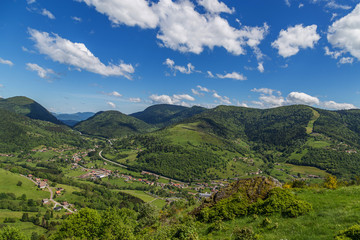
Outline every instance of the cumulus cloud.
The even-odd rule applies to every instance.
[[[332,57],[330,58],[337,59],[345,52],[343,51],[330,51],[329,47],[326,46],[324,49],[325,51],[325,55],[330,56]]]
[[[186,74],[190,74],[194,72],[195,71],[195,67],[190,63],[188,63],[186,67],[182,66],[175,65],[175,62],[171,59],[167,58],[165,62],[163,63],[166,65],[174,72],[174,75],[176,75],[176,72],[179,71],[181,73]]]
[[[340,51],[348,52],[354,57],[360,60],[360,33],[359,35],[360,29],[360,4],[358,4],[351,13],[336,21],[329,27],[328,31],[327,38],[334,48],[340,49]]]
[[[104,64],[95,56],[90,51],[83,43],[74,43],[68,40],[63,38],[56,34],[50,34],[46,32],[41,32],[34,29],[29,28],[29,33],[32,39],[35,43],[35,45],[39,52],[48,56],[54,61],[72,66],[81,69],[91,72],[99,74],[103,76],[122,76],[128,79],[131,79],[131,74],[134,73],[134,69],[132,65],[123,63],[116,65],[111,63],[107,65]]]
[[[201,4],[212,14],[202,14],[196,11],[196,6],[189,0],[176,1],[168,0],[160,0],[156,3],[145,0],[124,0],[120,1],[114,0],[78,0],[94,7],[99,12],[108,16],[111,22],[116,25],[123,24],[130,26],[138,26],[142,28],[158,28],[157,38],[161,41],[161,46],[182,52],[189,52],[199,54],[203,51],[205,47],[212,49],[215,47],[223,47],[229,52],[235,55],[246,54],[245,48],[249,47],[253,49],[258,49],[258,45],[264,39],[268,32],[269,27],[265,22],[263,26],[257,27],[244,26],[239,29],[232,27],[225,18],[220,17],[219,12],[232,12],[226,5],[216,0],[199,0],[197,4]]]
[[[320,105],[323,106],[325,108],[337,110],[341,110],[346,109],[344,110],[352,109],[356,109],[357,107],[352,104],[344,103],[337,103],[333,101],[328,101],[324,102]]]
[[[3,59],[4,58],[0,58],[0,64],[5,64],[6,65],[13,66],[14,65],[12,61]]]
[[[129,98],[129,101],[134,103],[138,103],[142,101],[141,100],[140,98]]]
[[[122,94],[118,93],[120,92],[114,91],[113,92],[107,93],[103,93],[104,95],[116,97],[122,97]]]
[[[290,0],[285,0],[285,4],[289,7],[291,6]]]
[[[42,67],[37,64],[33,63],[26,63],[27,68],[28,70],[37,72],[38,76],[44,79],[48,79],[50,78],[50,74],[51,75],[57,74],[51,69],[46,69]]]
[[[116,108],[116,104],[112,102],[107,102],[106,104],[112,108]]]
[[[301,24],[293,27],[290,27],[286,30],[281,30],[278,39],[272,43],[272,47],[278,49],[278,54],[285,58],[295,55],[299,52],[300,48],[304,49],[309,48],[313,48],[315,44],[320,40],[320,36],[317,32],[317,25],[311,25],[305,27]]]
[[[217,74],[217,77],[223,79],[227,78],[228,79],[240,80],[243,81],[243,80],[247,80],[247,78],[242,74],[235,72],[231,73],[228,73],[224,75],[220,74]]]
[[[173,96],[165,95],[160,95],[154,94],[148,97],[150,98],[148,99],[152,100],[153,103],[164,104],[181,105],[185,106],[189,106],[190,105],[182,100],[192,101],[195,101],[195,98],[187,94],[182,94],[178,95],[174,94]]]
[[[51,19],[55,19],[55,17],[50,11],[46,9],[42,9],[41,14],[44,16],[46,16]]]
[[[207,12],[212,13],[222,13],[222,12],[231,14],[235,12],[235,10],[234,8],[230,9],[226,4],[217,0],[198,0],[198,4],[204,7]]]
[[[36,2],[36,0],[27,0],[27,4],[32,4]]]
[[[221,96],[217,93],[215,91],[212,96],[220,101],[221,104],[229,104],[230,106],[231,102],[230,99],[226,96]]]
[[[204,94],[199,92],[198,90],[192,89],[191,90],[194,95],[203,96]]]
[[[142,28],[154,28],[158,25],[159,19],[157,15],[146,0],[120,0],[122,1],[114,0],[101,0],[103,1],[95,0],[77,0],[81,2],[85,2],[88,6],[95,7],[96,11],[97,11],[108,16],[109,20],[116,25],[124,24],[130,26],[138,26]]]
[[[314,105],[318,105],[320,104],[320,100],[316,97],[311,96],[305,93],[299,92],[291,92],[287,97],[286,99],[288,104],[297,104]]]
[[[280,91],[275,90],[267,88],[263,88],[257,89],[256,88],[251,90],[251,91],[260,93],[259,101],[252,101],[251,103],[262,108],[275,107],[279,107],[281,106],[297,104],[313,106],[314,105],[320,106],[329,109],[333,109],[337,110],[344,109],[350,109],[357,108],[353,104],[343,103],[337,103],[333,101],[325,101],[323,102],[319,100],[319,98],[310,95],[302,92],[290,92],[285,99],[282,95]],[[275,92],[278,95],[274,95]]]

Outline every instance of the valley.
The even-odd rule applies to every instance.
[[[220,106],[214,109],[197,109],[160,105],[153,108],[157,114],[151,112],[151,108],[130,117],[114,111],[98,113],[70,128],[62,124],[55,124],[39,119],[33,119],[27,116],[32,108],[17,113],[9,108],[0,109],[3,113],[0,117],[2,132],[0,163],[0,220],[5,226],[21,230],[25,235],[53,239],[62,239],[70,230],[63,230],[68,222],[87,211],[94,210],[103,215],[111,208],[121,209],[137,216],[138,224],[132,223],[134,229],[129,230],[135,239],[168,239],[170,231],[161,238],[162,231],[181,228],[194,231],[197,238],[218,239],[233,239],[237,233],[236,226],[242,226],[239,231],[248,227],[251,234],[260,235],[266,239],[276,239],[280,236],[289,239],[307,239],[301,232],[306,231],[317,239],[327,239],[340,231],[355,224],[354,217],[357,213],[354,197],[359,191],[358,167],[359,169],[360,124],[357,117],[360,113],[356,110],[332,112],[299,105],[265,110]],[[244,202],[237,200],[236,196],[249,187],[248,182],[257,179],[273,179],[285,192],[267,193],[257,199]],[[283,210],[276,209],[270,214],[264,214],[261,203],[266,201],[273,194],[284,194],[291,198]],[[313,206],[295,218],[285,218],[280,211],[288,211],[288,204],[303,204],[301,200]],[[207,214],[217,216],[204,218],[190,212],[209,202]],[[241,182],[245,184],[222,200],[210,200]],[[337,185],[333,190],[324,187],[330,176],[335,178]],[[343,217],[336,225],[329,220],[342,213]],[[321,225],[327,225],[331,230],[321,233]],[[244,212],[232,210],[233,206],[244,207]],[[153,217],[141,215],[145,210]],[[24,101],[14,98],[12,104]],[[310,224],[315,218],[319,220],[317,224]],[[11,131],[11,139],[5,134]],[[118,221],[125,223],[127,218]],[[141,116],[142,120],[134,117]]]

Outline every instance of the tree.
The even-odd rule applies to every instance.
[[[328,175],[327,175],[325,179],[324,186],[325,188],[332,189],[336,189],[337,187],[337,180],[336,176]]]
[[[18,181],[17,186],[21,187],[22,186],[22,182],[20,181]]]
[[[10,226],[6,226],[0,230],[0,240],[22,240],[26,239],[24,235],[16,228]]]
[[[54,239],[64,239],[68,238],[85,239],[95,239],[99,238],[99,236],[101,225],[101,217],[99,213],[95,210],[87,208],[83,208],[76,214],[70,216],[65,220],[56,234]]]
[[[29,217],[28,213],[23,213],[21,220],[23,222],[28,222],[29,221]]]

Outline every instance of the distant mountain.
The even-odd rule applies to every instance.
[[[16,96],[18,97],[13,97],[5,99],[0,99],[0,109],[5,109],[11,112],[29,117],[29,118],[41,120],[51,122],[57,124],[62,124],[62,123],[46,109],[41,105],[33,100],[29,98],[20,96]]]
[[[92,117],[75,125],[73,128],[83,133],[91,135],[107,137],[119,137],[133,134],[138,133],[144,133],[150,131],[154,129],[154,127],[136,118],[127,115],[117,111],[106,111],[97,113]]]
[[[13,152],[21,150],[28,150],[41,145],[55,147],[63,145],[68,145],[80,147],[88,147],[86,141],[82,139],[81,135],[64,125],[58,125],[45,121],[31,119],[25,116],[11,112],[7,110],[0,108],[0,152]]]
[[[61,114],[53,113],[54,116],[65,124],[72,127],[73,126],[77,124],[79,122],[87,119],[95,115],[95,113],[91,112],[80,112],[72,114],[67,114],[59,113]]]
[[[147,108],[144,111],[130,114],[130,116],[137,118],[149,124],[152,124],[161,127],[167,126],[181,121],[185,119],[193,116],[206,110],[206,109],[201,107],[195,106],[190,108],[182,106],[173,105],[165,104],[161,104],[157,105],[154,105]]]

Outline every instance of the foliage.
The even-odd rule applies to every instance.
[[[360,225],[355,225],[345,230],[340,231],[335,237],[336,240],[356,240],[360,239]]]
[[[5,228],[0,229],[0,240],[22,240],[27,239],[19,230],[15,228],[10,226],[3,227]]]
[[[336,189],[337,187],[337,180],[336,176],[328,175],[327,175],[324,182],[324,187],[330,189]]]
[[[233,232],[234,238],[234,240],[256,240],[260,238],[260,235],[254,233],[254,232],[251,228],[245,227],[242,228],[236,227]]]
[[[107,111],[103,112],[99,112],[92,117],[75,125],[74,129],[86,134],[105,137],[109,138],[118,137],[139,133],[147,132],[153,129],[152,126],[140,120],[130,116],[124,114],[117,111]]]

